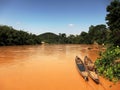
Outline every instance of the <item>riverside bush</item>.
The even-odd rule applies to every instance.
[[[105,77],[111,81],[117,82],[116,81],[120,80],[120,47],[118,46],[116,47],[109,47],[105,52],[101,53],[100,58],[98,58],[95,62],[96,67],[99,74],[100,75],[104,76]]]

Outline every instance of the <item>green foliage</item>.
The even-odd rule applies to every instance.
[[[114,2],[113,0],[109,6],[108,4],[107,11],[108,13],[106,17],[107,23],[109,27],[109,28],[111,31],[109,41],[109,43],[113,43],[115,46],[119,45],[120,47],[120,42],[119,44],[120,40],[120,1],[118,0],[114,0]]]
[[[20,30],[21,31],[16,30],[11,27],[7,26],[0,26],[0,46],[15,45],[26,45],[37,44],[41,44],[41,41],[39,37],[33,34],[30,34],[24,31]]]
[[[39,37],[43,42],[48,43],[58,43],[58,35],[55,34],[50,32],[48,32],[46,33],[40,34]]]
[[[108,22],[107,23],[110,29],[111,31],[112,29],[112,31],[116,29],[117,30],[119,30],[120,28],[120,22],[119,24],[120,20],[120,1],[119,0],[115,0],[113,1],[112,1],[110,5],[107,6],[107,10],[108,14],[107,13],[106,19]]]
[[[59,37],[58,42],[58,43],[63,44],[67,44],[68,42],[68,40],[65,33],[59,33],[58,39]]]
[[[100,24],[102,25],[98,25],[94,26],[92,24],[89,28],[89,32],[88,32],[90,40],[91,40],[91,43],[94,43],[95,41],[99,44],[107,43],[106,42],[107,38],[108,30],[106,27],[106,25]]]
[[[120,80],[120,63],[118,63],[114,62],[119,59],[120,59],[120,47],[118,46],[116,47],[109,47],[106,51],[102,53],[100,58],[96,60],[95,64],[99,74],[102,75],[112,81],[115,81]]]
[[[90,41],[89,33],[87,33],[83,31],[82,33],[81,31],[79,42],[81,44],[91,44],[91,39]]]
[[[81,35],[72,35],[72,34],[68,36],[64,33],[59,33],[59,35],[53,34],[55,33],[49,33],[51,32],[47,33],[44,33],[39,35],[40,39],[45,42],[48,43],[53,43],[57,44],[55,43],[60,44],[93,44],[94,40],[95,41],[100,44],[102,44],[106,42],[107,42],[108,32],[109,34],[107,27],[106,29],[106,25],[101,24],[101,25],[92,26],[89,28],[89,32],[88,33],[83,31],[79,34]]]

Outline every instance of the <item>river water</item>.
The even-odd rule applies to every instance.
[[[101,49],[98,49],[92,45],[38,45],[34,46],[10,46],[0,47],[0,90],[118,90],[120,87],[120,83],[114,84],[105,79],[101,77],[100,76],[100,81],[101,83],[97,85],[94,81],[89,78],[89,80],[88,82],[84,81],[84,80],[79,73],[76,67],[75,60],[74,60],[76,55],[82,58],[80,59],[83,59],[85,55],[89,56],[94,62],[99,55],[99,50]],[[92,48],[93,49],[88,49],[88,48]]]

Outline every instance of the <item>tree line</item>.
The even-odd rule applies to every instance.
[[[109,37],[109,31],[107,27],[105,26],[107,25],[102,24],[101,25],[97,25],[95,26],[91,25],[89,28],[89,31],[88,32],[82,31],[79,35],[75,35],[71,34],[68,36],[64,33],[59,33],[59,35],[57,35],[53,33],[45,33],[38,36],[42,39],[41,40],[47,43],[51,43],[66,44],[94,44],[92,43],[97,42],[99,44],[107,43],[107,41]]]
[[[17,30],[9,26],[4,25],[0,25],[0,44],[1,46],[16,45],[28,45],[41,44],[41,40],[42,41],[46,43],[55,44],[93,44],[95,41],[100,44],[105,43],[107,42],[107,38],[108,38],[109,31],[106,27],[106,25],[100,24],[102,25],[97,25],[95,26],[91,25],[89,29],[89,32],[88,33],[83,31],[84,32],[82,32],[78,35],[74,35],[72,34],[68,36],[64,33],[59,33],[59,35],[52,33],[49,32],[38,35],[37,35],[23,31],[24,30]]]
[[[1,24],[0,29],[0,44],[1,46],[14,45],[28,45],[41,44],[41,40],[42,41],[46,43],[55,44],[93,44],[95,42],[99,44],[104,44],[111,43],[110,39],[111,37],[111,31],[105,26],[107,25],[101,24],[100,25],[96,25],[96,26],[91,25],[88,32],[82,31],[79,35],[75,35],[71,34],[68,36],[67,37],[66,33],[59,33],[58,35],[51,32],[47,32],[39,35],[37,35],[23,31],[24,30],[17,30],[9,26],[4,25],[3,27]],[[113,38],[112,38],[113,40],[115,39]]]
[[[9,26],[3,25],[1,25],[0,28],[0,46],[16,45],[28,45],[41,44],[41,40],[40,39],[37,35],[26,32],[21,30],[17,30]]]

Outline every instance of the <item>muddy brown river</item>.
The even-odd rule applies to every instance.
[[[78,71],[76,67],[75,60],[74,60],[76,55],[80,57],[83,59],[85,55],[89,56],[94,62],[96,58],[99,57],[99,50],[101,49],[96,48],[92,45],[38,45],[35,46],[10,46],[0,47],[0,90],[116,90],[120,89],[120,83],[117,83],[115,84],[101,77],[100,78],[100,84],[96,84],[94,81],[89,78],[89,81],[87,82],[82,78]],[[92,48],[93,49],[88,49],[88,48]]]

